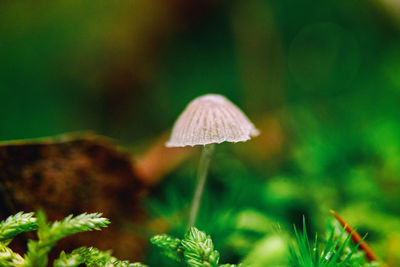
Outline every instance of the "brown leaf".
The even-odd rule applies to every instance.
[[[122,259],[138,260],[143,253],[144,238],[127,227],[125,222],[134,223],[139,223],[144,220],[145,216],[139,205],[139,198],[145,187],[135,173],[130,155],[121,151],[108,139],[93,135],[71,136],[66,135],[58,138],[38,141],[24,141],[0,144],[0,183],[1,197],[0,214],[2,219],[9,215],[18,211],[31,212],[40,208],[45,211],[49,220],[59,220],[70,214],[79,214],[85,212],[102,212],[104,216],[110,219],[112,223],[108,229],[98,233],[91,232],[75,235],[62,241],[63,249],[69,250],[84,245],[97,247],[101,249],[113,249],[115,255]]]

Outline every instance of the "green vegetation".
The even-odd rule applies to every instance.
[[[297,267],[334,267],[355,266],[353,267],[362,266],[380,266],[380,263],[376,262],[371,264],[367,261],[363,252],[358,252],[357,249],[362,241],[355,245],[351,243],[351,235],[346,235],[344,230],[340,231],[339,235],[335,236],[339,229],[332,227],[328,238],[322,242],[322,248],[317,234],[316,233],[314,241],[311,245],[308,236],[305,222],[303,219],[303,229],[302,233],[298,232],[295,226],[294,230],[296,239],[295,245],[290,245],[290,266]]]
[[[8,267],[46,267],[48,263],[48,254],[57,241],[70,235],[81,232],[95,230],[100,230],[105,227],[110,223],[107,218],[102,218],[100,214],[96,213],[88,214],[82,214],[74,217],[71,215],[62,220],[51,223],[47,222],[44,212],[38,211],[36,219],[33,213],[24,213],[20,212],[15,215],[9,217],[0,223],[0,266]],[[85,264],[92,267],[97,266],[117,267],[140,266],[145,266],[138,263],[133,264],[126,261],[119,261],[111,256],[110,252],[106,252],[100,251],[94,248],[87,248],[83,247],[75,250],[68,254],[62,252],[59,258],[54,263],[54,267],[71,267],[80,266],[80,264]],[[11,242],[13,238],[19,234],[37,229],[38,240],[28,240],[27,253],[23,256],[13,252],[7,245]]]
[[[0,223],[0,266],[35,267],[45,267],[48,263],[48,254],[57,241],[67,236],[84,231],[99,230],[107,226],[110,222],[97,213],[66,217],[63,221],[47,223],[44,213],[39,211],[36,219],[33,213],[19,213],[9,217]],[[315,241],[310,245],[304,218],[302,234],[294,227],[295,243],[291,244],[287,257],[290,259],[290,266],[297,267],[329,267],[360,266],[370,267],[381,265],[377,262],[368,262],[363,252],[357,250],[359,244],[351,244],[351,235],[346,235],[345,231],[339,227],[331,226],[329,237],[321,243],[315,234]],[[151,243],[160,248],[162,254],[175,261],[179,266],[198,267],[233,267],[245,266],[249,264],[220,264],[220,254],[215,248],[210,236],[194,227],[192,227],[185,235],[183,239],[175,238],[165,234],[155,236],[151,238]],[[83,265],[90,267],[100,266],[113,267],[146,267],[140,263],[131,263],[127,261],[120,261],[113,257],[109,251],[101,251],[92,247],[82,247],[74,250],[70,253],[61,252],[59,258],[54,261],[54,267],[75,267]],[[37,229],[38,241],[29,240],[27,253],[23,256],[13,252],[7,245],[19,234]]]
[[[220,256],[218,251],[214,250],[214,246],[210,236],[207,235],[203,232],[194,227],[192,227],[185,235],[184,239],[180,240],[164,234],[155,236],[151,240],[151,242],[162,249],[162,253],[179,263],[184,263],[185,266],[196,267],[236,266],[227,264],[219,265]]]
[[[84,264],[89,267],[101,266],[112,267],[145,267],[145,265],[138,263],[131,263],[128,261],[120,261],[113,257],[112,257],[110,252],[106,251],[101,251],[95,248],[91,247],[82,247],[72,251],[69,255],[64,252],[62,252],[59,258],[54,263],[54,267],[73,267],[80,266]]]

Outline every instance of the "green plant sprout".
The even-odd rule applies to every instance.
[[[202,155],[199,164],[197,176],[197,184],[192,202],[187,230],[190,230],[195,224],[201,201],[206,181],[208,169],[214,148],[214,144],[218,144],[224,142],[241,142],[249,140],[252,136],[257,136],[259,132],[242,111],[223,96],[214,94],[208,94],[195,99],[189,104],[176,121],[173,128],[170,139],[167,143],[167,147],[177,147],[203,145]]]
[[[54,263],[54,267],[75,267],[80,266],[84,264],[89,267],[103,266],[110,267],[145,267],[145,265],[138,263],[131,263],[128,261],[120,261],[113,257],[109,251],[101,251],[95,248],[91,247],[82,247],[72,251],[71,253],[67,254],[65,252],[61,252],[60,256]]]
[[[34,217],[34,213],[25,213],[21,212],[9,217],[0,223],[0,242],[4,245],[8,245],[12,240],[16,236],[21,233],[37,230],[38,226],[36,218]]]
[[[100,230],[105,227],[110,223],[108,219],[101,217],[101,213],[94,213],[88,214],[84,213],[74,217],[71,215],[60,221],[56,221],[52,223],[47,222],[45,214],[39,210],[36,218],[33,213],[25,213],[21,212],[9,217],[0,223],[0,266],[9,267],[46,267],[48,263],[48,254],[58,241],[63,238],[76,233],[94,230]],[[74,267],[83,264],[87,266],[125,267],[126,266],[146,266],[139,263],[130,263],[127,261],[120,261],[111,256],[110,252],[106,252],[100,251],[94,248],[87,248],[83,247],[75,250],[69,254],[62,252],[60,256],[54,263],[54,267]],[[38,240],[28,240],[27,253],[23,256],[12,251],[8,246],[15,236],[22,233],[37,230]]]
[[[151,242],[162,249],[162,253],[178,263],[185,263],[186,266],[193,267],[207,267],[240,266],[242,265],[226,264],[219,265],[220,254],[214,247],[211,237],[203,232],[194,227],[192,227],[185,235],[183,240],[164,234],[155,236],[151,238]]]

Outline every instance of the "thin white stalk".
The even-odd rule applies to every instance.
[[[199,164],[197,176],[197,183],[191,207],[190,212],[189,222],[187,226],[187,230],[188,230],[195,225],[196,220],[200,206],[203,193],[207,177],[208,170],[211,159],[215,146],[214,144],[204,145],[202,152]]]

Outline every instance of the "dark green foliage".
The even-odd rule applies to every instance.
[[[89,267],[101,266],[130,267],[144,267],[145,265],[138,263],[130,263],[127,261],[120,261],[113,257],[109,251],[101,251],[95,248],[89,247],[91,248],[84,247],[76,249],[69,254],[62,252],[59,258],[54,263],[54,267],[75,267],[84,264]]]
[[[184,238],[181,243],[184,251],[184,255],[185,261],[188,266],[198,267],[205,266],[218,266],[220,256],[218,251],[214,250],[214,246],[210,236],[207,235],[203,232],[194,227],[192,227],[190,231],[186,233]]]
[[[162,248],[162,253],[168,257],[178,262],[182,262],[183,255],[183,251],[181,245],[181,240],[177,238],[175,238],[165,234],[161,234],[163,235],[157,235],[151,238],[151,243],[161,248]]]
[[[216,250],[214,250],[214,246],[211,237],[203,232],[194,227],[192,227],[185,235],[182,240],[164,234],[155,236],[151,240],[152,243],[162,249],[162,253],[166,255],[170,258],[185,266],[194,267],[202,267],[233,266],[240,266],[242,265],[227,264],[219,265],[220,253]]]

